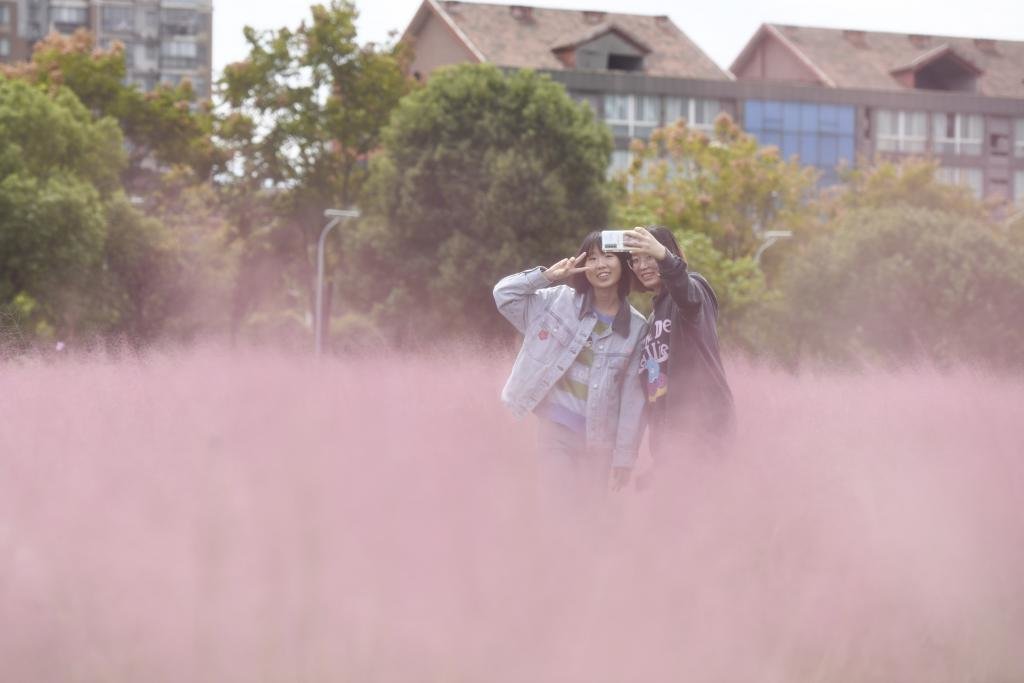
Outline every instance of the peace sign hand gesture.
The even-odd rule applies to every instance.
[[[584,252],[573,258],[572,257],[563,259],[557,262],[543,272],[546,278],[553,284],[564,281],[579,273],[585,272],[591,268],[579,265],[586,260],[586,253]]]

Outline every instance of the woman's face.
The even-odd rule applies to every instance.
[[[595,246],[588,254],[584,264],[589,268],[585,274],[589,283],[596,289],[616,288],[622,276],[622,267],[618,257],[612,253],[605,253]]]
[[[634,273],[640,281],[643,286],[649,290],[658,290],[661,284],[659,266],[653,257],[647,255],[635,254],[631,254],[630,259],[630,265]]]

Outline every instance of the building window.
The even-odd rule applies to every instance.
[[[10,23],[10,11],[9,6],[5,5],[0,5],[0,25],[6,25]]]
[[[659,125],[659,118],[660,101],[658,96],[647,96],[606,94],[604,100],[604,116],[606,124],[610,127],[615,137],[624,138],[648,138],[653,130]]]
[[[674,97],[665,97],[665,125],[670,125],[681,119],[685,119],[690,127],[708,131],[712,131],[714,125],[714,121],[721,110],[721,104],[718,100],[714,100]]]
[[[876,149],[880,151],[888,151],[918,153],[925,151],[927,142],[926,117],[924,112],[895,111],[891,110],[877,110],[875,118],[875,127],[877,132]]]
[[[611,163],[608,170],[611,177],[620,173],[624,173],[628,171],[632,162],[632,156],[629,150],[621,149],[616,149],[612,150]]]
[[[161,63],[163,68],[180,69],[191,69],[198,67],[198,46],[195,42],[175,41],[166,41],[161,44]]]
[[[1014,149],[1014,155],[1017,157],[1024,157],[1024,118],[1015,120]]]
[[[933,150],[939,154],[972,155],[979,155],[982,149],[983,135],[983,123],[981,115],[972,115],[941,113],[937,113],[932,116]]]
[[[88,19],[87,12],[87,8],[81,7],[55,6],[51,8],[51,18],[54,24],[71,27],[72,26],[86,26]]]
[[[1014,178],[1014,199],[1017,205],[1023,209],[1024,209],[1024,170],[1015,171]]]
[[[134,7],[128,6],[107,5],[101,8],[101,19],[103,30],[110,32],[133,32],[135,27]]]
[[[167,9],[162,11],[161,30],[164,36],[191,36],[198,35],[199,31],[199,14],[194,10]]]
[[[607,60],[607,70],[633,71],[643,71],[643,57],[632,55],[609,54]]]
[[[5,37],[0,37],[0,57],[6,57],[10,56],[11,48],[9,39]]]
[[[1004,133],[990,133],[989,138],[990,142],[989,151],[992,156],[1008,156],[1010,152],[1010,142],[1009,135]]]
[[[936,177],[939,180],[946,183],[965,186],[971,189],[975,196],[980,200],[983,195],[983,177],[981,169],[975,168],[947,167],[940,167],[937,171]]]
[[[796,156],[802,164],[817,167],[821,172],[821,184],[826,185],[837,183],[839,179],[837,167],[843,162],[852,164],[855,159],[855,107],[799,102],[748,100],[744,108],[744,127],[747,132],[755,136],[762,145],[777,146],[785,159]]]
[[[204,78],[193,76],[189,76],[189,80],[192,86],[193,91],[196,97],[200,99],[206,98],[209,96],[207,80]]]
[[[157,80],[155,76],[151,75],[143,75],[141,76],[137,76],[133,79],[133,83],[141,90],[145,92],[153,91],[157,84]]]

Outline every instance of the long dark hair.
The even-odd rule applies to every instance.
[[[682,252],[674,235],[671,230],[662,226],[652,225],[645,227],[655,238],[673,254],[682,257]]]
[[[631,272],[627,260],[627,254],[623,252],[611,252],[619,260],[621,267],[621,273],[617,288],[619,298],[623,299],[629,294],[631,287]],[[589,254],[595,249],[601,253],[605,253],[601,247],[601,231],[593,231],[584,238],[582,243],[575,253],[576,256],[582,253]],[[578,273],[572,277],[569,283],[577,292],[584,294],[592,289],[592,285],[586,278],[586,273]]]

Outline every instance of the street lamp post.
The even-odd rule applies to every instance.
[[[764,230],[765,223],[770,225],[779,211],[782,202],[779,192],[772,190],[768,196],[760,213],[754,217],[753,230],[754,236],[761,241],[753,257],[754,262],[759,265],[761,257],[766,250],[781,239],[791,238],[794,234],[789,230]]]
[[[786,230],[768,230],[760,233],[762,241],[754,256],[754,262],[758,265],[763,252],[779,240],[792,237],[792,231]]]
[[[315,356],[318,357],[322,354],[323,311],[322,301],[323,295],[324,257],[325,241],[328,234],[338,223],[347,218],[358,218],[361,213],[357,210],[326,209],[324,216],[330,220],[321,232],[318,243],[317,264],[316,295],[314,316],[315,340]]]

